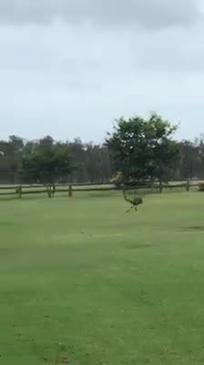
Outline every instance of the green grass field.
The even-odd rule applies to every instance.
[[[195,365],[204,364],[204,194],[198,193],[167,194],[148,196],[138,213],[126,214],[127,205],[119,194],[98,194],[78,193],[71,199],[60,197],[52,199],[34,197],[17,200],[0,201],[0,364],[5,365],[133,365]]]

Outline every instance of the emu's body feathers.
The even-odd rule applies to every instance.
[[[127,194],[125,190],[123,190],[124,199],[131,204],[131,206],[130,211],[132,208],[136,208],[134,209],[137,210],[137,206],[143,204],[143,200],[142,197],[136,196],[138,197],[132,197],[132,199],[129,197],[127,197]]]

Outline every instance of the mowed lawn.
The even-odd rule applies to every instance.
[[[50,200],[45,197],[16,200],[0,201],[0,365],[59,365],[63,364],[76,365],[195,365],[204,363],[204,193],[176,193],[148,196],[138,213],[124,213],[128,206],[120,195],[78,193],[71,199],[60,197]]]

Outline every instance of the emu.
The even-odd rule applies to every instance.
[[[137,196],[138,197],[133,197],[131,198],[127,197],[126,191],[123,188],[123,195],[125,200],[131,204],[131,205],[130,209],[127,210],[127,213],[131,211],[133,209],[135,209],[136,212],[138,209],[137,207],[139,207],[137,206],[143,204],[143,200],[142,198]]]

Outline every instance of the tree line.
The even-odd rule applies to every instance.
[[[92,143],[84,143],[78,138],[73,141],[69,141],[65,142],[55,141],[52,137],[48,136],[38,140],[27,141],[17,136],[10,136],[8,141],[0,140],[0,184],[37,183],[52,183],[57,182],[62,183],[67,182],[84,183],[82,182],[104,183],[110,181],[112,174],[112,168],[108,149],[105,145],[101,145]]]
[[[117,183],[123,180],[154,180],[161,181],[191,179],[204,179],[204,140],[202,136],[194,141],[186,140],[178,141],[174,138],[177,127],[154,112],[147,119],[136,116],[128,119],[122,118],[116,121],[114,130],[105,137],[104,144],[84,143],[78,138],[72,141],[60,142],[47,135],[43,139],[26,141],[19,136],[10,136],[8,140],[0,140],[0,184],[35,183],[62,183],[66,182],[83,183],[106,183],[112,181]]]

